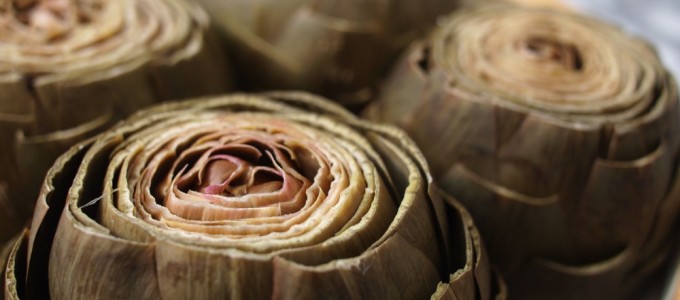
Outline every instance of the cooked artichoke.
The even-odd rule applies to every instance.
[[[73,144],[105,128],[108,124],[145,106],[162,100],[222,92],[228,89],[230,80],[227,73],[223,51],[217,45],[214,38],[209,36],[207,14],[195,4],[177,0],[10,0],[0,3],[0,132],[0,190],[6,190],[11,200],[0,212],[0,219],[4,221],[12,218],[14,226],[3,226],[0,230],[0,243],[14,233],[12,229],[22,224],[32,211],[38,188],[47,170],[57,156]]]
[[[680,208],[680,187],[677,169],[680,136],[676,84],[648,44],[591,18],[552,11],[499,5],[471,8],[457,13],[441,24],[428,39],[415,44],[397,66],[385,86],[381,99],[365,112],[373,119],[395,123],[404,128],[421,147],[442,187],[463,202],[475,219],[488,246],[492,261],[500,265],[512,298],[600,298],[626,296],[665,261],[669,247],[669,233]]]
[[[437,290],[436,298],[490,299],[497,291],[481,241],[468,214],[460,205],[446,208],[433,184],[423,156],[403,131],[362,121],[339,107],[307,94],[289,92],[261,95],[235,95],[168,104],[145,110],[97,137],[77,145],[61,156],[49,171],[38,201],[32,226],[14,245],[7,264],[5,291],[9,299],[37,298],[68,299],[213,299],[234,298],[317,299],[321,298],[408,299],[428,297]]]
[[[375,97],[374,86],[401,50],[435,22],[436,17],[455,9],[457,0],[445,0],[403,1],[399,0],[380,1],[330,0],[198,0],[207,10],[226,38],[230,53],[234,54],[235,67],[242,83],[249,89],[303,89],[324,94],[345,105],[355,106]]]

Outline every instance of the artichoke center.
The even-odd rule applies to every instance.
[[[274,168],[269,156],[259,153],[255,153],[257,158],[256,161],[250,161],[242,158],[236,155],[216,155],[211,157],[205,168],[198,185],[197,190],[203,193],[230,196],[241,196],[250,193],[265,193],[277,191],[283,187],[283,173],[278,169]]]
[[[582,69],[582,58],[577,48],[573,44],[567,43],[550,38],[542,37],[531,37],[523,44],[524,53],[533,59],[553,61],[569,69],[577,71]]]
[[[102,10],[102,4],[98,1],[51,0],[11,0],[0,6],[0,27],[11,30],[22,32],[28,29],[34,32],[30,34],[35,40],[35,36],[40,36],[43,40],[41,41],[53,42],[65,38],[71,34],[73,28],[85,24],[89,24],[94,17]],[[19,37],[27,39],[30,37]],[[13,24],[16,20],[17,24]]]

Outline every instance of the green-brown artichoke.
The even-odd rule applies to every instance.
[[[9,0],[0,2],[0,125],[0,219],[3,223],[0,229],[0,241],[7,239],[17,225],[21,226],[24,219],[31,213],[39,185],[54,159],[76,142],[104,128],[107,124],[144,106],[163,100],[223,92],[229,88],[229,80],[223,52],[208,34],[208,16],[196,4],[178,0]],[[7,192],[11,201],[4,201],[3,192]]]
[[[600,298],[625,296],[665,261],[669,247],[669,232],[680,210],[680,185],[677,170],[680,135],[676,84],[647,44],[612,27],[587,17],[551,11],[500,5],[467,9],[455,14],[439,26],[429,38],[414,45],[396,68],[387,83],[380,100],[366,112],[374,119],[391,122],[402,126],[422,148],[443,188],[462,201],[474,217],[489,248],[490,258],[502,268],[512,298]]]
[[[327,100],[301,93],[273,93],[259,96],[236,95],[169,104],[145,110],[95,138],[75,146],[58,159],[48,173],[37,204],[32,226],[13,246],[7,263],[5,291],[8,299],[40,298],[65,299],[263,299],[317,299],[322,298],[411,299],[430,297],[446,299],[492,299],[496,288],[481,241],[467,212],[458,204],[446,209],[433,185],[423,156],[403,131],[362,121]]]
[[[451,11],[456,5],[456,0],[431,0],[413,1],[391,0],[386,1],[326,0],[196,0],[204,5],[215,22],[225,35],[231,53],[235,55],[234,64],[242,84],[251,89],[293,88],[309,90],[331,96],[337,101],[347,105],[356,105],[374,97],[374,84],[386,70],[396,54],[428,27],[434,23],[437,16]]]

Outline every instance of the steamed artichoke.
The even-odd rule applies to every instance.
[[[229,88],[229,80],[223,52],[207,33],[208,23],[207,14],[195,4],[177,0],[10,0],[0,3],[0,136],[0,230],[0,242],[4,241],[31,214],[39,185],[53,160],[74,143],[103,129],[108,124],[145,106],[162,100],[222,92]]]
[[[396,55],[423,31],[434,23],[437,16],[448,13],[455,8],[457,0],[429,0],[413,1],[391,0],[386,1],[326,0],[197,0],[205,7],[226,38],[230,52],[234,54],[235,67],[241,83],[250,89],[303,89],[324,94],[345,105],[356,105],[373,98],[375,94],[374,87],[380,76],[384,74]]]
[[[492,260],[500,265],[512,298],[602,298],[628,295],[665,261],[672,238],[669,233],[680,209],[680,187],[677,169],[680,137],[677,89],[673,78],[663,67],[649,45],[610,26],[586,17],[551,11],[501,5],[466,9],[453,15],[439,26],[429,38],[414,45],[398,65],[386,84],[381,99],[365,113],[376,120],[391,122],[402,126],[421,147],[442,187],[463,202],[475,219],[488,246]]]
[[[47,175],[37,205],[32,225],[13,245],[7,265],[5,289],[8,299],[40,298],[65,299],[213,299],[236,298],[315,299],[324,298],[409,299],[430,297],[449,299],[491,299],[498,290],[478,234],[467,212],[459,205],[445,208],[432,182],[425,160],[406,134],[396,129],[364,122],[326,100],[299,93],[274,93],[260,96],[234,95],[164,105],[142,111],[98,137],[76,145],[58,159]]]

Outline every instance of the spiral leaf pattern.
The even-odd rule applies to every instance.
[[[258,95],[233,95],[168,104],[142,111],[110,130],[72,148],[57,160],[45,180],[30,231],[16,242],[6,272],[18,285],[5,284],[11,299],[30,297],[61,299],[137,298],[190,299],[240,298],[315,299],[326,297],[380,299],[429,297],[438,288],[449,288],[466,299],[488,299],[496,292],[487,258],[471,219],[462,207],[446,210],[433,185],[423,156],[402,130],[365,122],[327,101],[308,94],[289,92]],[[457,234],[449,238],[449,230]]]
[[[208,18],[204,11],[195,4],[181,0],[108,1],[104,0],[13,0],[0,3],[0,87],[3,91],[0,95],[0,162],[0,183],[11,187],[12,209],[4,212],[6,218],[24,219],[32,208],[39,184],[45,173],[56,157],[73,144],[104,129],[110,123],[143,107],[160,101],[227,91],[230,82],[222,51],[208,32]],[[8,237],[7,233],[0,233],[0,241]]]
[[[443,188],[461,200],[472,213],[489,247],[491,257],[502,266],[512,297],[571,297],[570,292],[555,295],[556,290],[579,292],[578,296],[598,298],[624,294],[634,288],[663,262],[669,248],[669,233],[680,208],[679,187],[676,170],[680,138],[677,89],[673,78],[663,67],[650,45],[615,28],[587,17],[560,12],[503,5],[467,9],[453,15],[439,26],[429,38],[414,45],[398,65],[385,86],[382,98],[365,112],[369,117],[401,125],[422,148]]]

